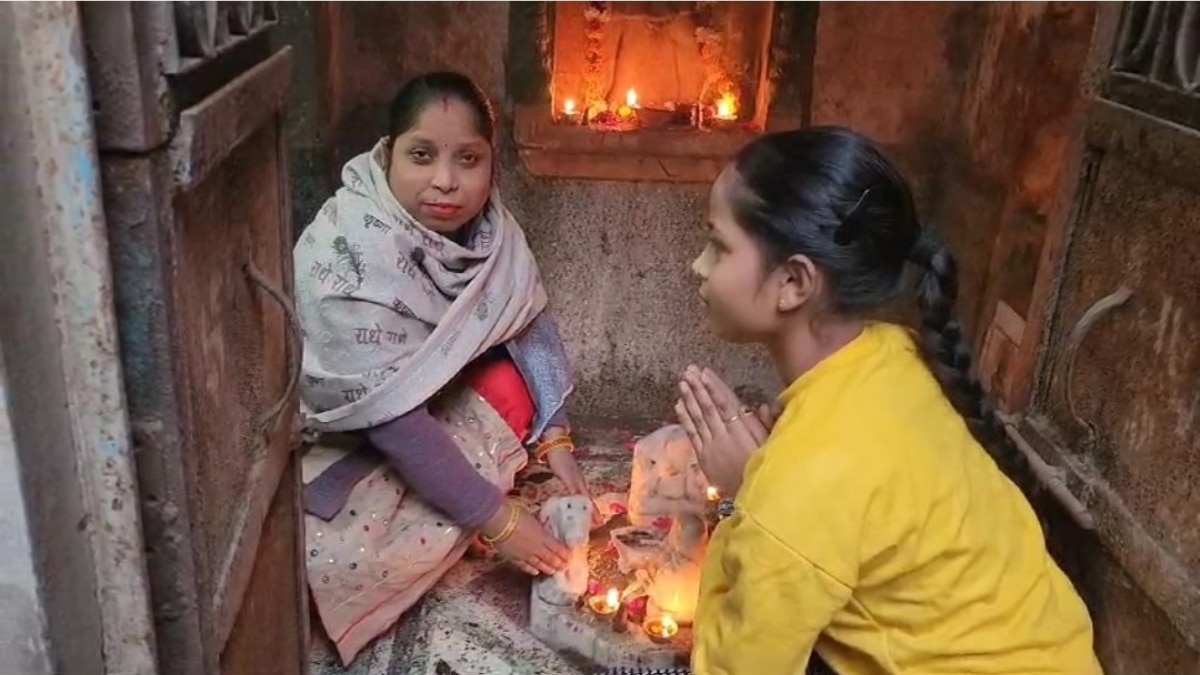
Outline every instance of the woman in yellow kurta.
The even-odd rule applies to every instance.
[[[787,383],[778,420],[748,411],[711,371],[688,369],[677,410],[710,480],[733,499],[731,512],[716,529],[706,560],[696,620],[692,670],[700,675],[789,675],[803,673],[814,651],[839,675],[907,674],[1095,675],[1102,672],[1093,651],[1091,622],[1084,603],[1049,554],[1035,512],[1003,470],[1018,470],[1010,450],[991,458],[983,447],[1002,447],[1002,433],[971,370],[971,355],[955,312],[956,274],[953,258],[919,226],[908,184],[868,140],[842,128],[813,128],[764,136],[743,149],[712,188],[708,220],[709,244],[694,266],[714,328],[725,341],[764,344]],[[922,270],[917,293],[922,318],[919,333],[864,318],[903,292],[906,263]]]

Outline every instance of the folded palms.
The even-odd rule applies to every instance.
[[[740,488],[745,467],[750,457],[767,439],[775,417],[766,406],[757,413],[742,403],[728,386],[711,370],[689,366],[680,383],[681,398],[676,405],[675,410],[695,449],[702,470],[709,481],[725,497],[732,498]]]

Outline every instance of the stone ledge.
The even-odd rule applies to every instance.
[[[523,164],[535,176],[553,178],[684,183],[708,183],[713,181],[727,162],[744,145],[758,136],[755,132],[740,130],[653,129],[630,132],[599,132],[583,127],[555,123],[545,105],[516,105],[514,112],[514,140]]]

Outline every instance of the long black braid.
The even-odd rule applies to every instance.
[[[1023,455],[1009,444],[1003,428],[973,368],[973,358],[965,330],[955,310],[958,290],[957,263],[931,230],[921,227],[908,182],[870,140],[858,133],[839,127],[813,127],[765,135],[744,147],[733,162],[739,179],[731,201],[737,222],[761,244],[771,264],[778,264],[799,253],[809,257],[831,279],[830,308],[841,315],[860,315],[878,311],[907,289],[906,265],[911,262],[923,270],[916,293],[921,316],[920,339],[923,355],[946,395],[965,420],[973,435],[1008,475],[1028,489],[1028,467]]]

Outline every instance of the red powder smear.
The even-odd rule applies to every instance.
[[[600,583],[596,580],[589,580],[587,586],[587,593],[590,595],[595,595],[599,594],[601,588]]]
[[[420,544],[423,546],[426,545],[426,540],[425,538],[421,538],[420,540]]]
[[[628,512],[625,507],[620,504],[616,503],[612,503],[610,506],[610,510],[613,514],[618,515],[623,515]]]
[[[653,521],[653,526],[658,528],[665,529],[669,529],[672,524],[672,520],[669,518],[664,516],[660,516]]]
[[[448,111],[449,107],[449,97],[443,96],[441,102],[443,112]]]

